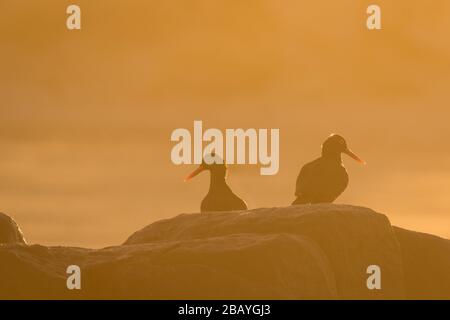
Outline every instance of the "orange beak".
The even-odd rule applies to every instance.
[[[184,182],[186,182],[190,180],[202,172],[206,170],[206,168],[202,165],[200,165],[200,166],[186,177],[185,176]]]
[[[360,158],[349,149],[348,148],[343,152],[358,162],[363,165],[366,165],[366,162]]]

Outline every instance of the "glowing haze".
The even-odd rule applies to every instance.
[[[14,217],[31,243],[96,247],[120,243],[132,232],[151,222],[185,212],[197,212],[208,187],[207,173],[186,185],[182,179],[195,165],[175,166],[171,160],[171,133],[174,129],[191,127],[195,119],[212,128],[280,128],[280,158],[278,175],[261,176],[256,165],[233,165],[227,177],[232,188],[247,201],[249,207],[284,206],[293,202],[297,174],[304,163],[320,155],[320,144],[332,132],[344,135],[350,147],[368,163],[364,168],[348,158],[343,158],[350,175],[350,186],[336,202],[366,206],[387,214],[393,224],[450,238],[450,153],[449,98],[450,68],[450,2],[446,0],[420,0],[376,1],[382,10],[382,30],[368,31],[366,25],[367,1],[352,0],[334,1],[257,0],[251,1],[132,1],[118,0],[76,1],[82,11],[82,30],[66,29],[66,8],[72,1],[3,0],[0,5],[0,147],[0,210]]]

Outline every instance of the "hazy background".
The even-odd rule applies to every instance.
[[[122,243],[130,234],[151,222],[186,212],[197,212],[208,187],[208,174],[203,174],[186,185],[182,180],[195,166],[175,166],[170,162],[171,131],[180,127],[192,128],[193,120],[203,120],[205,128],[280,128],[281,149],[279,175],[260,176],[258,166],[234,166],[230,168],[229,181],[234,190],[246,200],[251,208],[288,205],[293,199],[296,177],[302,165],[320,155],[320,144],[332,131],[344,135],[352,149],[369,163],[365,168],[344,156],[351,184],[337,202],[366,206],[388,215],[393,224],[450,238],[450,130],[449,126],[450,78],[450,2],[446,0],[417,0],[375,1],[382,7],[383,31],[370,31],[365,28],[366,7],[374,1],[353,0],[329,1],[266,0],[222,1],[52,0],[0,0],[0,210],[16,219],[31,243],[96,247]],[[66,7],[74,2],[82,8],[82,31],[66,30]]]

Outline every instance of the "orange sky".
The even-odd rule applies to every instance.
[[[375,1],[382,7],[383,31],[370,32],[365,28],[366,8],[372,1],[349,0],[335,1],[256,0],[250,1],[176,1],[98,0],[94,1],[4,0],[0,3],[0,147],[0,210],[14,217],[31,243],[96,247],[121,243],[131,233],[151,222],[186,212],[196,212],[208,186],[208,175],[204,174],[186,185],[182,179],[194,166],[175,166],[170,162],[171,131],[182,126],[191,129],[194,120],[203,120],[204,127],[227,128],[280,128],[280,170],[277,176],[260,176],[258,166],[231,166],[229,174],[230,186],[253,207],[288,205],[293,199],[296,177],[301,166],[319,155],[321,142],[333,131],[344,135],[352,149],[369,162],[365,168],[344,157],[351,178],[349,188],[336,202],[367,206],[388,215],[393,224],[450,238],[449,218],[450,149],[449,105],[450,61],[450,2],[446,0],[415,0]],[[82,8],[82,31],[68,31],[65,25],[66,7],[74,2]]]

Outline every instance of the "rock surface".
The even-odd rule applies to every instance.
[[[281,208],[260,209],[242,212],[181,215],[172,219],[157,222],[137,232],[126,241],[125,245],[163,241],[179,241],[208,238],[212,236],[220,236],[245,233],[260,234],[281,234],[285,233],[307,237],[319,246],[319,250],[326,256],[332,268],[338,291],[338,296],[342,298],[403,298],[403,273],[400,249],[391,226],[387,217],[368,209],[358,207],[339,205],[307,205]],[[366,284],[367,276],[366,272],[368,265],[380,265],[383,270],[383,275],[386,285],[382,292],[368,290]],[[281,245],[277,250],[284,250]]]
[[[133,234],[123,245],[96,250],[76,248],[31,246],[8,244],[0,246],[0,299],[22,298],[27,299],[207,299],[410,299],[450,299],[450,241],[436,237],[392,227],[386,216],[365,208],[342,205],[303,205],[283,208],[271,208],[227,213],[185,214],[169,219],[156,222]],[[82,271],[82,289],[71,291],[66,288],[66,268],[70,265],[79,265]],[[368,290],[366,283],[368,277],[367,268],[372,264],[381,267],[382,290]]]
[[[20,229],[14,220],[10,217],[0,212],[0,244],[24,244],[26,243],[22,233]]]
[[[450,241],[432,235],[416,232],[394,227],[395,233],[402,249],[402,256],[405,278],[405,288],[408,299],[450,299]]]

